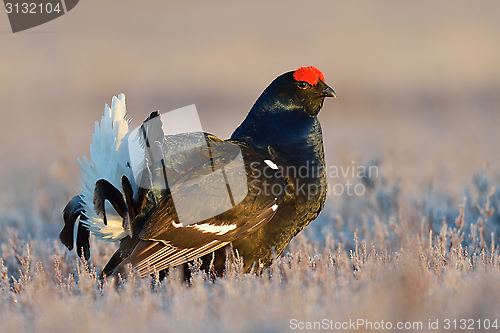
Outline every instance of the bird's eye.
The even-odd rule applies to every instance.
[[[304,89],[308,88],[309,84],[308,83],[303,81],[299,81],[298,83],[297,81],[297,85],[300,89]]]

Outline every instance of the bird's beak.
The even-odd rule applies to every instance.
[[[326,97],[332,97],[336,98],[336,94],[334,90],[332,88],[325,84],[325,88],[322,91],[322,95]]]

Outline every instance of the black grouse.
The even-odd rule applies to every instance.
[[[100,129],[97,123],[91,147],[91,161],[84,159],[80,194],[69,201],[63,212],[65,225],[60,234],[61,241],[71,250],[74,245],[75,224],[77,253],[88,259],[90,255],[90,231],[100,238],[120,242],[119,248],[103,269],[102,276],[126,272],[125,268],[129,263],[144,276],[200,258],[220,275],[225,270],[226,248],[230,243],[244,261],[244,270],[249,273],[255,265],[266,266],[270,265],[274,255],[280,255],[294,236],[319,215],[325,203],[327,187],[322,131],[317,116],[323,105],[325,97],[336,97],[333,89],[326,85],[323,74],[316,67],[308,66],[280,75],[264,91],[250,110],[246,118],[227,141],[207,133],[184,133],[172,135],[163,132],[160,114],[155,110],[136,132],[129,131],[123,94],[114,99],[110,109],[107,105]],[[139,178],[131,169],[130,138],[137,140],[146,153],[145,165]],[[211,190],[222,185],[208,175],[217,173],[223,177],[226,186],[223,191]],[[207,208],[218,213],[202,220],[203,209]],[[231,206],[227,207],[222,192],[229,195]],[[243,184],[236,181],[238,177],[246,180]],[[234,163],[239,157],[243,163]]]

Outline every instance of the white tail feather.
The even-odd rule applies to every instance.
[[[129,164],[128,142],[129,128],[129,120],[126,114],[125,95],[121,93],[118,97],[114,96],[110,108],[106,103],[105,111],[100,123],[96,122],[93,137],[93,142],[90,146],[90,161],[84,156],[83,163],[78,159],[81,169],[80,174],[82,179],[79,181],[81,186],[80,192],[83,197],[83,204],[88,220],[82,221],[95,236],[110,241],[116,241],[124,238],[127,234],[122,226],[122,219],[106,200],[106,208],[107,226],[95,212],[93,204],[95,184],[100,179],[105,179],[121,191],[121,177],[125,175],[131,180],[133,188],[135,186]]]

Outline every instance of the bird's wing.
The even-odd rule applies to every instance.
[[[133,253],[130,260],[142,274],[154,266],[158,270],[177,265],[212,252],[228,244],[241,236],[251,233],[272,220],[286,194],[286,182],[280,174],[280,170],[271,162],[272,168],[265,162],[269,157],[258,153],[244,144],[224,141],[212,136],[206,135],[210,148],[210,153],[205,161],[194,151],[187,151],[174,157],[179,161],[195,161],[187,171],[179,168],[173,182],[168,178],[169,190],[162,193],[157,191],[157,204],[140,232],[140,239],[154,244]],[[218,170],[222,177],[211,177]],[[241,155],[242,164],[236,163]],[[204,204],[206,200],[210,201],[209,205]],[[155,195],[153,190],[149,195]],[[238,181],[239,177],[243,182]]]
[[[149,275],[154,271],[160,271],[170,267],[174,267],[195,259],[200,258],[207,254],[211,253],[229,244],[229,242],[225,242],[214,240],[213,241],[202,246],[194,248],[179,249],[175,247],[167,246],[159,242],[143,242],[139,243],[129,261],[132,265],[139,273],[142,278]]]
[[[242,216],[239,220],[231,221],[234,223],[227,225],[218,225],[218,221],[212,219],[201,224],[194,224],[190,226],[179,228],[166,233],[157,238],[157,241],[153,243],[145,249],[137,253],[133,253],[131,257],[131,261],[133,265],[139,272],[142,277],[151,272],[153,268],[157,271],[176,266],[213,252],[227,245],[238,237],[254,231],[259,226],[265,225],[275,215],[274,202],[272,206],[267,207],[259,214],[253,214],[250,216]],[[244,219],[246,223],[240,223]],[[241,227],[234,227],[239,224]]]

